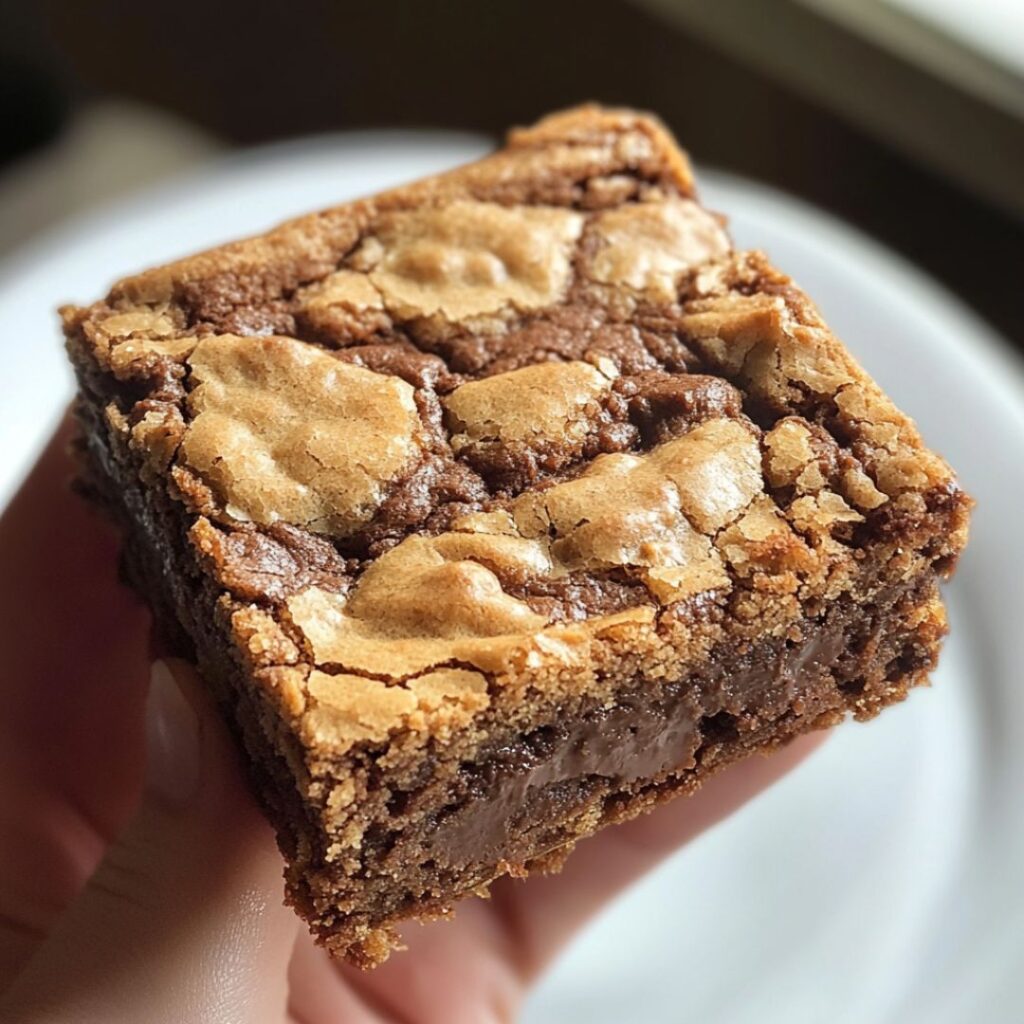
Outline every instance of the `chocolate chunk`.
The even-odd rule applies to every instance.
[[[708,679],[651,688],[622,696],[614,706],[596,708],[569,721],[557,721],[500,748],[462,769],[463,800],[438,815],[437,823],[428,829],[427,849],[441,864],[462,867],[518,849],[523,834],[529,834],[542,825],[555,826],[564,814],[564,804],[575,789],[583,802],[592,792],[587,782],[597,776],[612,790],[695,768],[695,755],[703,743],[722,741],[722,719],[735,720],[735,715],[724,708],[741,709],[770,692],[781,706],[806,697],[818,686],[845,645],[841,614],[828,627],[812,627],[809,638],[794,646],[767,643],[753,655],[735,661],[710,659]],[[550,796],[560,797],[552,807]]]

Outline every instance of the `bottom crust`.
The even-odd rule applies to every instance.
[[[216,615],[217,590],[204,580],[184,533],[183,519],[167,498],[160,502],[140,486],[127,454],[115,451],[94,407],[83,403],[78,410],[85,427],[87,487],[124,526],[124,572],[153,605],[158,628],[180,652],[196,656],[246,751],[253,784],[275,829],[286,860],[287,897],[329,951],[363,967],[381,963],[398,942],[395,926],[404,920],[447,916],[459,896],[482,891],[497,877],[558,869],[577,841],[610,824],[625,821],[679,794],[692,792],[714,772],[755,752],[768,752],[801,734],[836,724],[849,713],[867,719],[928,678],[946,625],[934,573],[881,593],[869,607],[840,600],[820,618],[803,622],[801,644],[778,640],[715,649],[705,665],[685,679],[621,689],[612,707],[580,707],[556,720],[535,723],[527,734],[500,737],[471,762],[451,765],[421,792],[403,792],[386,814],[367,818],[358,868],[330,862],[322,809],[312,807],[298,791],[296,767],[302,760],[294,739],[284,735],[230,655]]]

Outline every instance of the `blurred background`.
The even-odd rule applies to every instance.
[[[275,3],[234,0],[96,0],[86,5],[70,0],[0,1],[0,248],[6,250],[68,213],[181,169],[216,149],[326,131],[387,125],[471,129],[495,134],[557,107],[590,98],[657,110],[701,162],[766,181],[836,212],[929,270],[1016,343],[1024,347],[1020,286],[1024,247],[1024,6],[1016,0],[595,0],[585,4],[554,0],[396,0],[374,3],[310,0]]]
[[[1020,1024],[1024,962],[1024,691],[1021,687],[1024,539],[1019,528],[1024,486],[1024,0],[380,0],[376,2],[235,0],[0,0],[0,510],[60,414],[72,390],[53,311],[59,301],[90,301],[119,275],[299,213],[445,166],[480,152],[482,140],[557,108],[590,99],[655,110],[696,158],[709,202],[732,214],[737,244],[762,246],[816,298],[837,332],[960,473],[978,503],[971,545],[948,595],[953,629],[934,686],[869,725],[840,729],[810,764],[651,876],[575,945],[530,1005],[528,1024],[707,1021],[735,1024]],[[464,134],[337,137],[338,132],[371,128],[453,129]],[[240,148],[324,134],[336,137],[253,156]],[[843,220],[891,251],[846,229]]]

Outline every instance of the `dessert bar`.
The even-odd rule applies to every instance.
[[[83,487],[123,526],[125,573],[151,603],[162,635],[197,662],[245,749],[252,779],[286,859],[287,898],[331,952],[367,967],[387,957],[403,919],[439,917],[499,876],[557,867],[579,839],[695,788],[721,766],[852,716],[865,720],[927,679],[947,626],[939,591],[965,542],[969,504],[949,468],[828,330],[811,301],[761,253],[734,249],[722,218],[699,205],[689,162],[657,120],[634,112],[582,106],[511,133],[500,152],[449,173],[286,223],[268,233],[124,279],[95,305],[62,310],[68,350],[77,374]]]

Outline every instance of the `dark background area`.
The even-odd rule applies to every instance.
[[[552,109],[587,99],[644,107],[658,112],[701,163],[737,172],[795,193],[849,220],[932,273],[1024,350],[1024,223],[909,159],[830,112],[624,0],[517,2],[513,0],[396,0],[374,4],[307,0],[277,3],[200,0],[153,2],[46,0],[35,4],[0,1],[0,169],[55,138],[80,105],[97,96],[125,96],[175,112],[231,143],[249,144],[320,131],[387,125],[465,128],[499,134],[510,124],[525,123]]]

